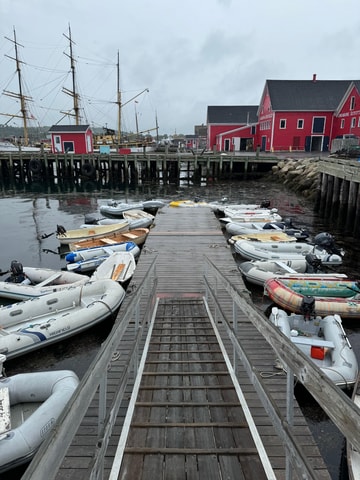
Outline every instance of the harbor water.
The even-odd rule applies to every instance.
[[[150,184],[111,190],[98,189],[97,185],[87,181],[86,185],[61,189],[38,184],[15,190],[3,188],[0,194],[0,222],[1,242],[0,255],[1,281],[6,278],[12,259],[16,260],[27,266],[61,269],[66,265],[65,258],[59,252],[59,245],[55,233],[58,225],[62,225],[66,230],[77,228],[84,223],[85,215],[90,215],[100,218],[99,207],[111,200],[130,203],[153,198],[167,201],[198,198],[206,202],[217,201],[225,197],[229,203],[258,203],[265,199],[270,200],[272,208],[277,208],[280,215],[284,218],[291,218],[295,226],[307,228],[312,236],[325,231],[331,233],[335,238],[337,245],[345,250],[343,265],[335,270],[355,278],[359,278],[360,259],[356,242],[353,238],[346,236],[333,225],[322,219],[314,209],[314,204],[286,189],[281,185],[258,179],[226,183],[216,183],[196,186],[186,183],[178,185],[154,185]],[[113,325],[105,322],[91,330],[65,341],[5,363],[5,371],[8,376],[23,372],[58,369],[72,369],[81,379]],[[344,459],[345,439],[323,411],[304,389],[298,388],[296,394],[300,405],[333,479],[348,479]],[[344,327],[359,361],[360,361],[360,321],[344,322]],[[261,288],[248,285],[254,302],[257,306],[265,311],[268,301]],[[2,305],[7,302],[0,299]],[[241,261],[234,258],[234,262]],[[17,478],[21,478],[21,471]]]

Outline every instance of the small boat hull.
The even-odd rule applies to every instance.
[[[298,240],[293,236],[288,235],[284,232],[279,231],[270,231],[266,230],[261,232],[256,232],[244,234],[233,235],[229,240],[229,244],[235,244],[236,241],[245,240],[260,242],[295,242]]]
[[[83,284],[89,281],[88,277],[75,272],[68,272],[61,270],[55,270],[43,268],[27,267],[23,267],[23,271],[26,277],[26,283],[19,283],[8,281],[0,282],[0,297],[6,298],[19,301],[25,300],[53,293],[67,288],[70,286],[75,286]]]
[[[297,241],[304,241],[309,238],[309,232],[305,230],[291,227],[286,227],[284,222],[278,222],[274,223],[268,222],[267,223],[263,222],[245,223],[230,222],[225,225],[226,232],[231,235],[239,235],[257,233],[261,233],[265,232],[274,234],[279,232],[283,232],[290,236],[295,237]]]
[[[132,277],[134,273],[136,268],[136,264],[134,256],[129,252],[115,252],[106,258],[96,269],[91,278],[92,280],[109,279],[113,280],[120,283],[122,285],[129,281]]]
[[[303,242],[254,242],[246,240],[240,240],[234,243],[234,251],[247,260],[299,260],[304,259],[307,254],[313,254],[317,256],[324,265],[342,265],[342,256],[334,253],[330,253],[325,249],[318,246]]]
[[[304,302],[306,298],[313,297],[315,301],[314,311],[318,315],[323,316],[331,314],[337,314],[344,318],[360,318],[360,290],[357,282],[346,278],[339,278],[330,274],[318,275],[311,276],[311,280],[305,277],[291,277],[293,276],[271,278],[265,282],[264,289],[265,294],[277,305],[281,308],[298,314],[302,313]]]
[[[149,233],[149,228],[139,228],[130,231],[110,234],[105,237],[97,238],[93,238],[80,241],[69,244],[70,251],[73,251],[85,248],[98,247],[107,246],[111,246],[118,243],[128,242],[132,242],[139,246],[143,245]]]
[[[0,389],[6,389],[10,405],[11,429],[1,433],[0,440],[0,474],[30,461],[44,440],[55,427],[62,412],[71,398],[79,383],[79,379],[74,372],[65,370],[57,371],[34,372],[15,375],[11,377],[0,377]],[[0,414],[4,417],[4,409]]]
[[[277,327],[306,355],[314,362],[333,383],[341,388],[346,389],[353,387],[358,375],[358,364],[357,359],[343,328],[340,316],[338,315],[317,316],[309,319],[303,315],[295,314],[288,315],[285,311],[274,307],[271,312],[269,320]]]
[[[62,232],[57,232],[56,237],[60,243],[60,244],[65,245],[79,241],[88,239],[99,238],[110,235],[118,233],[127,231],[129,227],[128,221],[124,220],[115,224],[107,225],[92,225],[85,228],[74,229]]]
[[[81,249],[79,249],[69,253],[65,256],[65,260],[70,263],[88,260],[98,257],[105,257],[110,255],[115,252],[131,252],[136,259],[140,253],[140,247],[133,242],[123,242],[121,243],[117,243],[96,247],[92,247]]]
[[[111,201],[106,205],[100,205],[100,213],[104,215],[109,217],[122,218],[124,213],[127,211],[135,209],[142,210],[153,214],[165,206],[165,202],[158,200],[148,200],[143,202],[129,203]]]
[[[310,276],[310,275],[314,275],[308,271],[310,267],[305,258],[298,260],[277,260],[279,261],[254,260],[242,262],[238,267],[242,275],[247,281],[256,285],[263,286],[267,280],[279,276],[299,274],[303,277],[305,273]]]
[[[89,281],[83,285],[68,288],[60,291],[7,306],[0,307],[0,352],[10,359],[47,346],[82,332],[112,316],[117,312],[125,296],[125,292],[121,285],[112,280]]]

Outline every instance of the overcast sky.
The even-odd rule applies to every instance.
[[[0,113],[20,114],[20,102],[3,92],[19,92],[15,61],[8,57],[15,57],[13,38],[16,30],[24,93],[33,99],[26,106],[31,117],[30,126],[74,123],[74,119],[65,113],[72,109],[72,97],[63,93],[63,88],[72,89],[68,34],[71,27],[77,89],[79,96],[83,123],[117,129],[117,51],[120,59],[120,85],[122,108],[122,129],[136,131],[136,116],[139,131],[155,128],[157,118],[160,134],[194,133],[194,125],[206,124],[207,105],[259,105],[266,79],[311,79],[315,72],[319,80],[340,79],[360,79],[360,27],[359,0],[220,0],[0,0]],[[0,115],[0,124],[22,125],[21,119]]]

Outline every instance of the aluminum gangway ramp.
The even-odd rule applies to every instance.
[[[205,300],[200,296],[185,298],[160,298],[151,324],[127,414],[109,479],[190,479],[255,479],[276,478],[273,472],[240,387],[232,370],[215,323],[208,312]]]

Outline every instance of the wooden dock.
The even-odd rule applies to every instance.
[[[71,182],[81,185],[89,181],[98,182],[104,187],[116,183],[136,183],[142,181],[160,181],[165,184],[187,178],[198,181],[202,178],[222,179],[239,178],[249,175],[260,176],[270,171],[272,166],[277,164],[278,160],[274,155],[265,154],[261,155],[253,154],[230,154],[223,155],[219,153],[204,154],[174,153],[143,153],[123,155],[114,153],[110,154],[101,154],[97,153],[80,155],[74,154],[55,154],[44,152],[29,153],[25,152],[8,153],[0,151],[0,182],[5,180],[16,183],[29,183],[41,180],[63,182]]]
[[[142,354],[136,379],[130,376],[125,396],[118,410],[114,428],[101,461],[102,476],[91,476],[95,456],[101,445],[97,434],[99,426],[99,397],[95,396],[58,470],[50,477],[62,480],[86,480],[90,478],[117,479],[207,479],[285,479],[287,462],[285,442],[278,434],[244,366],[238,363],[236,373],[229,367],[234,353],[224,322],[214,319],[206,308],[204,276],[205,256],[209,257],[219,270],[228,278],[238,291],[250,298],[215,214],[208,207],[180,208],[165,207],[156,217],[156,226],[150,233],[142,252],[125,301],[121,307],[117,321],[118,329],[135,292],[152,263],[156,260],[156,289],[157,305],[155,317],[143,327],[146,331],[142,343]],[[244,312],[238,311],[237,316],[237,337],[251,361],[251,367],[257,374],[279,410],[285,416],[287,405],[287,387],[286,374],[275,367],[276,354],[264,337],[257,330]],[[314,479],[331,479],[327,469],[299,407],[295,401],[293,428],[296,439],[316,472]],[[127,355],[133,347],[135,334],[129,332],[117,348],[117,352],[108,368],[107,405],[111,404],[118,389],[120,380],[128,370]],[[217,295],[223,314],[231,318],[233,307],[220,286]],[[148,299],[144,298],[139,306],[139,317],[145,314]],[[299,477],[293,472],[294,479]]]

